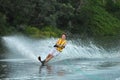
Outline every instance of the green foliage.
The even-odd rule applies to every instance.
[[[39,37],[40,36],[39,33],[40,32],[38,28],[29,26],[27,28],[26,26],[25,33],[33,37]]]
[[[79,18],[75,18],[74,23],[75,23],[73,29],[72,29],[74,34],[76,32],[82,34],[83,34],[83,33],[88,35],[95,36],[109,36],[109,35],[111,36],[119,34],[120,33],[119,29],[120,31],[120,20],[119,20],[104,9],[104,5],[103,7],[101,3],[99,0],[92,0],[94,1],[88,0],[87,5],[84,5],[81,9],[81,13],[80,13],[75,16]]]
[[[113,0],[115,1],[111,0],[107,0],[106,7],[105,5],[106,10],[112,14],[114,16],[120,20],[120,0]]]
[[[91,23],[90,26],[91,24],[92,34],[96,36],[99,35],[103,36],[108,35],[106,36],[111,35],[117,35],[119,32],[120,28],[119,24],[120,26],[120,21],[116,18],[114,17],[103,9],[103,8],[96,6],[97,7],[93,7],[95,8],[93,9],[95,13],[93,17],[93,19],[91,19]]]
[[[5,35],[10,33],[13,32],[18,31],[22,32],[20,25],[28,25],[30,26],[23,27],[24,33],[28,34],[35,37],[42,37],[46,36],[49,37],[53,36],[55,37],[59,36],[62,32],[62,31],[67,30],[72,33],[83,34],[94,36],[100,35],[101,36],[112,35],[116,35],[120,34],[120,10],[120,0],[13,0],[0,0],[0,35],[5,34]]]
[[[4,16],[1,12],[0,14],[0,34],[3,34],[7,32],[5,32],[6,26],[5,28],[6,24],[5,26],[6,22],[6,19],[5,14]]]
[[[6,21],[6,16],[4,14],[0,13],[0,35],[6,35],[12,32],[13,28],[14,27],[9,28],[7,27],[8,25]]]
[[[50,37],[56,37],[61,36],[59,35],[63,32],[62,31],[54,27],[50,27],[52,26],[48,27],[50,26],[44,28],[42,29],[41,30],[35,27],[28,26],[27,28],[26,26],[25,32],[26,34],[32,37],[37,37],[35,38],[43,37],[41,38]]]

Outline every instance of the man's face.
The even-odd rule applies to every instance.
[[[66,39],[66,37],[63,33],[62,38],[62,39]]]

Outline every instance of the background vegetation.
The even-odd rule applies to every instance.
[[[119,35],[120,33],[120,0],[0,0],[0,35],[6,35],[14,33],[19,32],[36,37],[42,37],[46,36],[49,37],[53,36],[55,37],[59,36],[62,32],[66,32],[66,31],[73,34],[85,35],[90,36],[110,36]]]

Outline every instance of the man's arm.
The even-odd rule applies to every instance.
[[[54,46],[55,47],[59,47],[59,45],[57,43],[59,42],[59,38]]]

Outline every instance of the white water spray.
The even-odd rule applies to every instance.
[[[57,40],[58,39],[53,38],[47,39],[41,39],[37,40],[28,38],[24,36],[6,36],[8,37],[3,37],[3,39],[5,43],[4,43],[7,48],[8,48],[10,52],[8,53],[11,55],[13,55],[13,53],[17,54],[21,54],[23,56],[28,59],[35,60],[37,61],[37,57],[40,55],[44,60],[46,56],[47,56],[49,52],[53,47],[53,46]],[[66,59],[84,58],[107,58],[105,57],[109,58],[114,57],[112,56],[116,57],[120,56],[119,53],[115,53],[115,55],[111,53],[109,53],[105,50],[103,48],[99,48],[93,44],[91,43],[90,42],[89,46],[84,46],[83,44],[79,45],[75,45],[72,41],[69,40],[67,45],[66,47],[61,54],[53,59],[52,61],[58,61]],[[9,54],[8,57],[9,59]],[[78,43],[80,43],[79,41]]]

